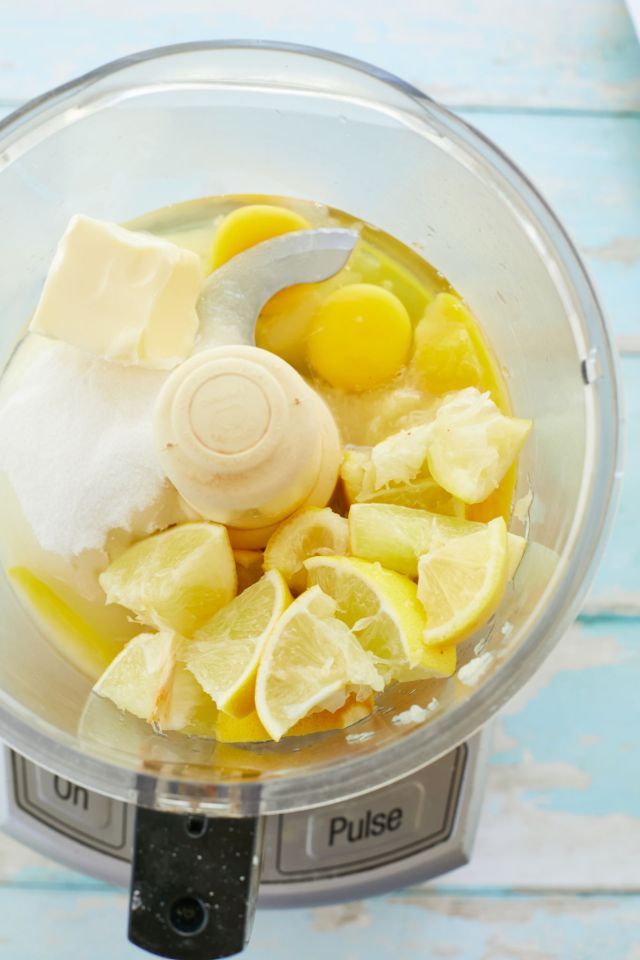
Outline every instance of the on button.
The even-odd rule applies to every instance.
[[[36,792],[43,807],[65,822],[85,827],[91,831],[105,829],[111,821],[112,809],[112,802],[109,798],[93,792],[66,779],[41,768],[35,767]]]

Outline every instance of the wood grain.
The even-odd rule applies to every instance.
[[[377,0],[331,1],[302,4],[291,0],[179,0],[60,0],[54,6],[47,0],[24,0],[0,4],[0,97],[14,101],[28,98],[112,59],[155,46],[188,41],[235,37],[259,38],[311,44],[357,57],[394,72],[445,102],[457,105],[525,106],[533,109],[624,111],[640,109],[640,58],[624,0],[448,0],[400,0],[394,4]]]

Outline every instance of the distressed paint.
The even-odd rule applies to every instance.
[[[17,100],[27,98],[111,59],[154,46],[185,41],[231,37],[255,37],[307,43],[361,58],[397,73],[448,103],[563,108],[582,110],[637,110],[640,106],[640,60],[629,16],[622,0],[579,0],[579,14],[571,16],[571,0],[448,0],[401,0],[395,3],[366,0],[304,4],[291,0],[272,0],[267,5],[251,0],[160,0],[62,0],[53,7],[48,0],[25,0],[0,6],[0,95]]]
[[[258,913],[251,944],[243,956],[248,960],[277,960],[304,956],[305,960],[386,960],[391,957],[425,960],[630,960],[640,960],[637,931],[640,918],[640,897],[495,896],[437,895],[409,890],[405,895],[310,911]],[[5,893],[5,905],[14,921],[11,930],[0,930],[0,957],[4,960],[42,960],[46,958],[76,957],[89,960],[141,960],[148,955],[124,942],[125,897],[118,893],[72,893],[33,890],[29,898],[13,892]]]

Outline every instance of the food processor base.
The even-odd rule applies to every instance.
[[[265,818],[265,836],[258,906],[270,908],[305,907],[362,898],[431,879],[469,861],[483,794],[491,734],[490,726],[433,763],[388,786],[348,800],[317,808]],[[0,827],[19,841],[66,866],[122,887],[130,884],[135,807],[100,794],[50,772],[5,747],[0,750],[4,791],[0,799]]]

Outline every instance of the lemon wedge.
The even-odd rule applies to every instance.
[[[387,568],[415,579],[418,574],[418,558],[432,548],[433,544],[454,537],[467,535],[480,529],[483,525],[453,517],[443,516],[433,512],[396,505],[376,503],[360,503],[351,505],[349,516],[350,551],[354,556],[373,562],[377,561]]]
[[[349,514],[350,553],[362,559],[381,563],[385,567],[413,578],[418,576],[418,561],[421,556],[451,539],[477,533],[485,528],[485,524],[453,517],[443,516],[433,512],[388,504],[352,504]],[[507,533],[507,581],[512,578],[522,558],[526,544],[526,539],[515,534]]]
[[[497,487],[518,454],[532,426],[531,421],[505,416],[487,394],[480,393],[477,389],[471,387],[445,397],[437,410],[427,446],[427,465],[434,480],[450,493],[466,503],[478,503],[486,499]]]
[[[337,603],[336,615],[353,631],[362,647],[373,655],[377,665],[388,682],[406,674],[407,668],[419,667],[433,677],[451,676],[456,666],[455,651],[424,647],[422,638],[426,625],[424,610],[418,600],[415,583],[396,572],[384,569],[380,564],[349,557],[318,557],[305,561],[310,585],[317,585]]]
[[[383,682],[370,657],[362,648],[346,625],[335,617],[336,603],[317,586],[308,590],[293,602],[281,617],[264,649],[257,674],[255,700],[258,717],[271,738],[277,741],[300,720],[317,708],[345,699],[351,692],[367,699],[372,690],[382,690]]]
[[[245,590],[218,613],[195,634],[194,640],[187,645],[184,657],[186,666],[220,710],[239,719],[253,711],[256,674],[261,654],[275,624],[292,600],[283,577],[278,571],[269,571],[257,582]]]
[[[376,490],[372,481],[371,460],[370,451],[363,448],[345,449],[340,474],[348,503],[385,503],[424,509],[447,516],[464,517],[465,505],[441,487],[423,466],[415,477],[404,482],[392,481]]]
[[[301,593],[307,586],[307,574],[303,561],[317,555],[342,554],[347,553],[349,536],[347,520],[328,508],[312,508],[302,510],[280,525],[267,544],[264,556],[264,570],[279,570],[294,593]]]
[[[225,526],[212,523],[196,522],[182,524],[140,541],[129,548],[109,566],[99,578],[109,603],[118,603],[132,610],[141,622],[163,629],[171,629],[184,636],[190,636],[218,610],[235,596],[237,585],[236,566]]]
[[[94,686],[93,692],[99,696],[111,700],[116,706],[164,731],[179,730],[185,733],[214,736],[216,706],[180,662],[184,640],[170,630],[156,633],[143,633],[132,639],[113,661]]]
[[[352,694],[337,711],[322,710],[314,712],[303,718],[287,731],[286,737],[305,736],[326,731],[344,729],[372,714],[374,703],[372,695],[359,702]],[[272,739],[260,720],[257,712],[254,711],[242,719],[233,718],[222,712],[217,715],[215,734],[219,743],[262,742]]]
[[[427,625],[422,636],[427,645],[455,644],[461,642],[496,610],[501,600],[507,580],[508,566],[507,530],[503,518],[495,518],[477,532],[449,539],[422,556],[418,562],[418,596],[427,614]]]
[[[120,708],[150,723],[158,723],[164,706],[169,699],[180,639],[173,632],[164,631],[157,633],[143,633],[133,638],[116,657],[94,686],[94,693],[111,700]]]
[[[81,610],[76,608],[48,584],[26,567],[15,567],[8,570],[10,581],[28,605],[29,611],[35,615],[38,624],[52,641],[58,651],[83,673],[93,680],[99,677],[120,651],[125,641],[131,639],[130,625],[124,622],[125,611],[119,611],[122,615],[122,623],[118,623],[119,617],[113,622],[120,628],[117,632],[100,629],[83,616]]]
[[[472,386],[480,388],[491,381],[492,369],[486,350],[477,331],[475,321],[463,303],[451,293],[439,293],[427,307],[422,318],[416,326],[413,361],[428,390],[435,394],[442,394]]]

